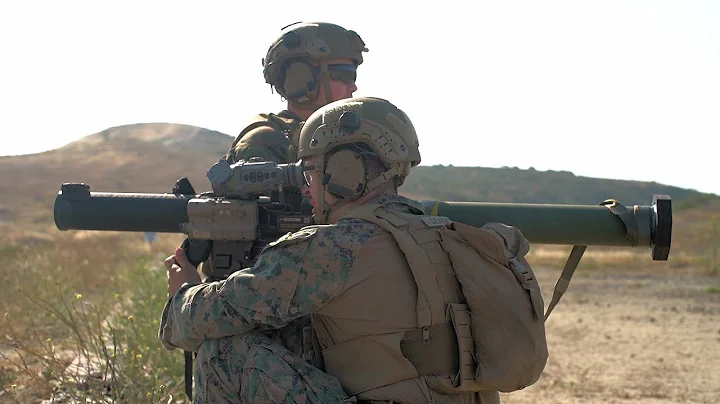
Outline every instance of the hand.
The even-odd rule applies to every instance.
[[[201,280],[196,267],[190,263],[182,248],[177,248],[174,255],[169,256],[163,263],[168,271],[168,298],[172,297],[181,287],[185,282],[196,282],[200,284]]]

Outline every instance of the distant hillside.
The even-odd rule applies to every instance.
[[[696,191],[650,182],[616,180],[576,176],[568,171],[538,171],[533,169],[525,170],[515,168],[456,167],[441,166],[419,166],[414,169],[402,188],[404,192],[419,196],[428,196],[432,195],[433,199],[456,201],[510,202],[519,203],[576,204],[596,204],[610,198],[615,199],[626,205],[649,205],[654,194],[668,194],[675,202],[703,194]]]
[[[170,192],[176,180],[186,175],[200,191],[207,183],[205,176],[207,169],[225,154],[233,138],[223,133],[187,125],[159,123],[147,123],[115,127],[85,137],[55,150],[29,155],[0,157],[0,225],[15,223],[45,225],[53,224],[53,202],[63,182],[83,182],[89,184],[92,191],[125,192],[146,192],[159,193]]]
[[[186,175],[198,192],[210,190],[205,174],[208,168],[226,153],[234,137],[222,133],[187,125],[164,123],[146,123],[115,127],[93,134],[55,150],[31,155],[0,157],[0,225],[23,225],[54,226],[52,216],[54,198],[63,182],[84,182],[90,185],[92,191],[169,193],[177,179]],[[502,168],[422,166],[415,169],[400,192],[416,198],[458,201],[515,202],[594,204],[613,197],[626,205],[649,204],[654,193],[670,194],[675,204],[684,200],[697,204],[706,195],[695,191],[652,183],[579,177],[568,172],[525,170],[514,168]]]
[[[126,151],[133,152],[143,152],[143,148],[153,145],[178,149],[193,150],[194,153],[220,155],[226,153],[232,138],[228,135],[223,133],[189,125],[166,123],[141,123],[109,128],[101,132],[87,136],[58,149],[61,153],[91,153],[111,147],[119,147]]]

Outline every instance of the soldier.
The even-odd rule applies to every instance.
[[[386,100],[375,98],[355,98],[336,101],[316,111],[301,128],[298,153],[306,181],[305,193],[311,197],[316,224],[289,234],[268,245],[254,266],[234,273],[224,281],[202,284],[180,249],[168,278],[171,298],[163,311],[159,337],[168,349],[199,350],[195,375],[198,402],[317,403],[363,402],[410,403],[499,403],[499,394],[484,387],[461,392],[455,383],[458,361],[458,344],[442,337],[448,325],[442,314],[445,306],[463,300],[457,280],[438,255],[430,254],[437,268],[432,270],[439,289],[442,309],[430,327],[418,327],[425,313],[419,298],[429,294],[417,281],[416,259],[406,255],[394,239],[396,233],[378,225],[363,209],[382,207],[383,217],[401,227],[402,217],[426,218],[422,204],[397,194],[397,189],[420,161],[419,144],[413,124],[404,112]],[[314,366],[257,331],[277,328],[310,314],[316,334],[315,348],[323,353]],[[419,239],[433,240],[424,232]]]
[[[318,108],[333,101],[351,97],[357,89],[355,84],[358,66],[363,63],[362,53],[368,51],[359,35],[353,31],[331,23],[295,23],[283,28],[281,35],[273,42],[262,61],[265,81],[287,100],[287,109],[276,114],[266,113],[257,114],[235,139],[225,157],[229,163],[258,157],[278,163],[293,163],[297,161],[297,138],[302,121],[306,119]],[[202,264],[201,271],[204,277],[209,280],[223,279],[236,268],[235,259],[230,259],[231,266],[216,264],[215,255],[223,257],[222,262],[228,261],[224,257],[244,257],[245,251],[232,243],[215,242],[211,256]],[[295,208],[304,212],[308,206],[300,199],[300,189],[285,189],[289,193],[294,193],[293,198],[285,197],[295,201]]]
[[[318,108],[333,101],[351,97],[357,89],[355,82],[357,67],[363,63],[362,52],[368,51],[359,35],[353,31],[331,23],[297,23],[283,28],[282,34],[273,42],[262,62],[265,80],[287,101],[287,109],[276,114],[270,113],[259,113],[236,137],[226,157],[231,164],[237,160],[258,157],[278,163],[289,163],[297,161],[297,137],[300,124]]]

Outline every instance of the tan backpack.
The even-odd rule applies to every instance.
[[[459,370],[454,377],[455,390],[459,392],[492,390],[510,392],[525,388],[538,380],[546,364],[548,353],[543,314],[544,305],[539,285],[530,266],[524,257],[529,251],[529,243],[517,228],[498,223],[489,223],[479,228],[452,221],[445,217],[414,215],[389,210],[380,205],[365,205],[351,211],[345,218],[357,218],[373,222],[391,233],[406,256],[418,288],[418,312],[428,305],[445,304],[436,281],[427,243],[434,239],[449,256],[455,275],[461,286],[465,302],[447,304],[445,322],[452,322],[458,342]],[[428,237],[427,230],[435,229],[439,237]],[[426,328],[435,324],[417,324]]]

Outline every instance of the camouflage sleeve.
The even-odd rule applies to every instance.
[[[289,141],[285,135],[277,130],[267,126],[261,126],[250,131],[244,135],[236,142],[228,152],[227,159],[231,164],[242,159],[247,160],[252,157],[261,157],[267,161],[272,161],[280,164],[289,162],[288,152],[290,145]]]
[[[244,333],[260,326],[264,328],[280,328],[295,319],[312,313],[342,292],[354,261],[364,242],[371,237],[375,227],[367,222],[341,226],[310,227],[280,238],[265,249],[254,266],[237,272],[222,281],[184,287],[171,298],[164,308],[159,336],[164,345],[169,349],[176,347],[195,352],[205,339],[219,338]]]

